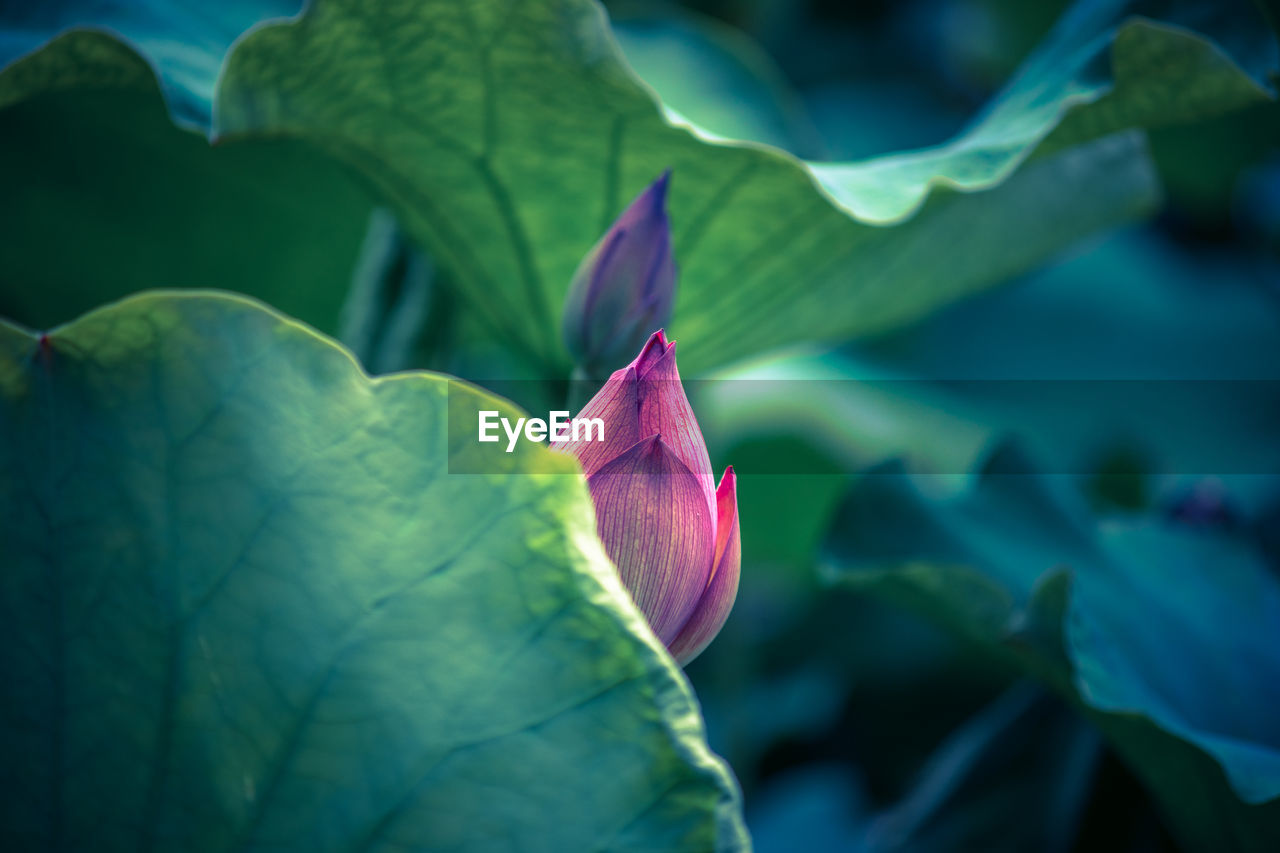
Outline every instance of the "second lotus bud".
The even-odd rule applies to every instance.
[[[665,325],[670,317],[674,298],[676,273],[666,206],[666,196],[671,172],[662,174],[628,206],[580,264],[571,283],[563,314],[564,343],[577,364],[590,376],[603,375],[641,347],[650,330]]]

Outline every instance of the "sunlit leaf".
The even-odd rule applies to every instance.
[[[42,336],[0,323],[0,526],[5,582],[0,592],[0,786],[0,836],[6,849],[495,849],[738,849],[746,846],[733,779],[705,747],[697,708],[687,685],[630,602],[597,539],[586,486],[571,460],[530,445],[487,475],[452,474],[477,447],[451,418],[457,406],[507,408],[500,400],[433,374],[413,373],[371,381],[344,350],[296,323],[237,296],[158,294],[135,296]]]
[[[1154,182],[1140,138],[1107,133],[1214,113],[1265,98],[1262,88],[1212,43],[1188,31],[1140,21],[1119,26],[1123,3],[1088,6],[1073,14],[990,107],[972,134],[939,151],[861,165],[807,165],[773,149],[712,143],[671,124],[622,59],[599,8],[583,0],[522,4],[319,0],[296,21],[262,26],[237,43],[228,56],[215,101],[215,134],[225,140],[262,136],[300,138],[353,168],[445,269],[489,331],[554,373],[568,364],[553,330],[570,276],[581,257],[630,197],[668,166],[676,171],[670,201],[682,281],[672,333],[683,339],[682,362],[691,373],[798,340],[835,340],[893,327],[1039,263],[1080,237],[1147,212],[1155,202]],[[85,83],[56,55],[38,73],[13,67],[0,77],[0,101]],[[95,70],[95,89],[113,78],[109,64]],[[64,38],[35,55],[79,48]],[[933,185],[957,186],[971,192],[936,192],[919,205]],[[336,328],[336,319],[306,314],[324,328]],[[1116,78],[1099,71],[1110,51]]]

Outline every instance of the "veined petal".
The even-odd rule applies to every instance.
[[[619,574],[657,636],[668,644],[685,624],[707,586],[715,550],[714,522],[707,510],[700,482],[657,434],[636,443],[587,479],[596,510],[598,533]]]
[[[588,477],[645,437],[661,434],[664,442],[698,478],[703,486],[709,512],[714,512],[714,481],[704,440],[680,381],[675,359],[675,344],[667,340],[663,330],[655,331],[629,366],[614,372],[605,384],[578,414],[578,418],[600,418],[604,424],[604,441],[552,441],[554,449],[572,453],[577,457]]]
[[[705,441],[683,388],[676,365],[675,343],[666,341],[660,329],[650,340],[650,344],[659,343],[657,347],[646,346],[636,361],[636,371],[639,382],[639,411],[636,425],[640,435],[660,434],[671,449],[698,478],[702,486],[709,513],[715,511],[715,484]]]
[[[586,432],[580,440],[550,441],[552,449],[573,454],[579,461],[586,476],[590,477],[606,464],[624,453],[642,438],[639,431],[639,383],[633,365],[614,372],[605,384],[578,414],[577,418],[598,418],[604,423],[603,440],[586,440],[595,436]]]
[[[734,604],[739,583],[741,558],[740,532],[736,498],[736,479],[732,467],[728,467],[716,491],[717,511],[717,525],[714,569],[710,581],[692,613],[676,637],[668,645],[669,650],[682,666],[699,655],[719,632]]]

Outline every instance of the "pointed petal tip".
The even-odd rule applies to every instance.
[[[732,467],[728,465],[715,492],[717,542],[715,554],[716,571],[718,571],[726,551],[737,553],[740,534],[736,489],[736,476]]]
[[[639,193],[624,211],[620,220],[629,216],[656,221],[666,220],[666,198],[670,179],[671,169],[667,169]]]
[[[665,328],[660,328],[650,336],[650,341],[656,341],[663,349],[663,355],[668,351],[674,350],[676,342],[665,335]]]
[[[672,173],[672,169],[668,167],[654,180],[650,187],[654,192],[659,201],[665,201],[665,195],[669,186],[670,180]]]
[[[660,328],[657,332],[652,333],[639,353],[630,366],[635,369],[638,377],[642,378],[671,348],[663,332]]]
[[[675,639],[667,647],[682,667],[700,654],[717,635],[729,616],[737,596],[741,567],[741,541],[735,501],[732,495],[732,478],[731,471],[727,471],[717,495],[720,504],[717,525],[716,547],[711,577],[697,605]]]

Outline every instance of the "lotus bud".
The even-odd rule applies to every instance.
[[[588,376],[603,375],[600,371],[612,369],[642,344],[649,330],[664,325],[670,318],[674,297],[676,273],[665,201],[670,174],[668,170],[635,198],[581,262],[571,282],[563,314],[563,337],[570,354]]]
[[[695,658],[718,633],[733,606],[738,586],[741,556],[735,475],[729,467],[716,487],[706,446],[680,381],[674,347],[661,330],[653,334],[630,365],[615,372],[577,417],[602,419],[604,439],[552,442],[556,449],[574,454],[582,465],[596,512],[598,533],[623,582],[658,637],[682,665]]]

